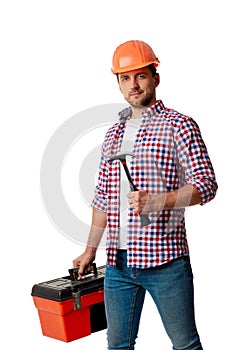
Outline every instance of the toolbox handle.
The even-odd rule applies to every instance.
[[[68,270],[70,275],[71,281],[77,281],[79,278],[78,273],[79,269],[79,265],[78,267],[72,268]],[[82,275],[84,276],[90,274],[92,271],[95,276],[98,274],[98,273],[96,265],[96,263],[92,263],[90,264],[93,269],[85,274]]]

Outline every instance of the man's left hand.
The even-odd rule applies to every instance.
[[[128,196],[128,201],[131,208],[132,208],[135,213],[141,214],[148,214],[154,211],[158,211],[163,209],[164,207],[165,195],[164,193],[156,195],[154,195],[150,194],[143,190],[138,190],[140,191],[134,191],[129,193]]]

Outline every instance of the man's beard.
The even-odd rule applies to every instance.
[[[137,104],[137,101],[133,101],[133,103],[130,99],[130,97],[125,99],[127,100],[127,101],[132,107],[136,108],[140,108],[138,109],[145,107],[147,107],[151,105],[154,97],[154,94],[153,93],[149,94],[148,94],[141,99],[139,97],[138,101],[139,100]]]

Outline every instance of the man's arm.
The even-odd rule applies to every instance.
[[[130,192],[128,195],[129,203],[130,207],[134,210],[135,213],[140,213],[147,214],[158,211],[163,210],[170,210],[176,208],[182,208],[202,203],[201,202],[201,197],[197,189],[192,185],[188,184],[175,191],[167,192],[154,195],[155,194],[148,194],[145,190],[140,190],[136,192]]]
[[[73,260],[73,266],[75,267],[79,266],[79,276],[82,276],[83,273],[90,271],[90,265],[95,259],[97,249],[107,224],[107,215],[105,212],[97,210],[93,207],[92,218],[92,222],[90,231],[86,248],[82,255]]]
[[[197,204],[205,204],[215,197],[218,186],[216,181],[213,167],[208,154],[207,149],[201,135],[198,125],[190,118],[186,118],[181,125],[176,131],[174,138],[176,142],[176,150],[179,163],[182,167],[185,175],[185,180],[187,184],[179,189],[170,192],[166,192],[154,195],[146,193],[145,191],[133,192],[128,195],[130,207],[137,213],[143,213],[147,214],[162,210],[171,210],[177,208],[183,208]]]

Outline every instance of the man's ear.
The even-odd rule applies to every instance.
[[[160,77],[159,73],[156,73],[154,78],[155,84],[155,88],[159,85],[160,81]]]
[[[119,80],[119,74],[117,73],[116,75],[119,88],[119,89],[122,93]]]

